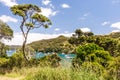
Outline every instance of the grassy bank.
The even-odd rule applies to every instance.
[[[11,73],[7,73],[3,76],[5,76],[13,79],[10,80],[13,80],[17,78],[17,80],[104,80],[103,78],[94,73],[90,71],[84,70],[86,69],[73,70],[70,68],[60,67],[56,68],[46,67],[34,67],[30,68],[25,68],[19,69],[15,68]]]

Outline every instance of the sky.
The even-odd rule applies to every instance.
[[[21,45],[23,40],[19,26],[21,21],[21,18],[18,16],[13,15],[11,11],[10,12],[10,7],[21,4],[34,4],[40,7],[42,11],[41,15],[42,14],[49,18],[52,22],[52,25],[47,29],[42,28],[32,30],[29,35],[28,42],[29,43],[33,41],[44,39],[47,39],[56,37],[62,34],[62,35],[69,36],[77,29],[80,29],[85,32],[91,31],[95,34],[108,34],[112,32],[116,32],[120,31],[120,0],[0,0],[0,19],[6,23],[11,27],[14,32],[14,38],[10,41],[4,41],[6,44],[11,45]]]

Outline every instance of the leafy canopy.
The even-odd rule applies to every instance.
[[[5,39],[11,39],[13,36],[13,31],[12,30],[7,24],[0,20],[0,39],[4,38]]]
[[[50,20],[45,16],[41,14],[40,15],[41,10],[38,6],[31,4],[18,4],[20,5],[16,5],[12,7],[11,8],[11,12],[12,10],[13,14],[20,16],[23,18],[23,23],[25,27],[26,25],[27,29],[28,27],[37,28],[41,26],[42,26],[46,28],[47,28],[49,27],[47,26],[52,24]]]

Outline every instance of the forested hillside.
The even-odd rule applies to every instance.
[[[66,37],[65,36],[60,36],[56,38],[53,38],[54,39],[40,40],[40,41],[36,41],[31,43],[31,44],[27,44],[33,48],[35,51],[42,51],[42,52],[66,52],[67,53],[68,52],[68,49],[67,49],[69,45],[69,48],[71,48],[71,44],[68,43],[68,40],[69,38]],[[69,50],[70,50],[70,49]]]

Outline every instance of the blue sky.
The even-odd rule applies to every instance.
[[[41,28],[31,31],[31,35],[32,33],[41,34],[55,35],[58,34],[67,34],[67,35],[72,33],[77,29],[81,29],[84,31],[91,31],[96,34],[108,34],[112,32],[120,31],[120,0],[0,0],[0,11],[1,9],[0,15],[0,19],[7,23],[14,31],[15,34],[18,34],[20,31],[19,27],[20,23],[20,18],[17,16],[13,15],[11,11],[10,12],[10,7],[14,5],[21,4],[27,4],[32,3],[30,4],[35,4],[40,7],[41,7],[42,11],[43,11],[42,14],[50,18],[52,22],[52,26],[48,29]]]

